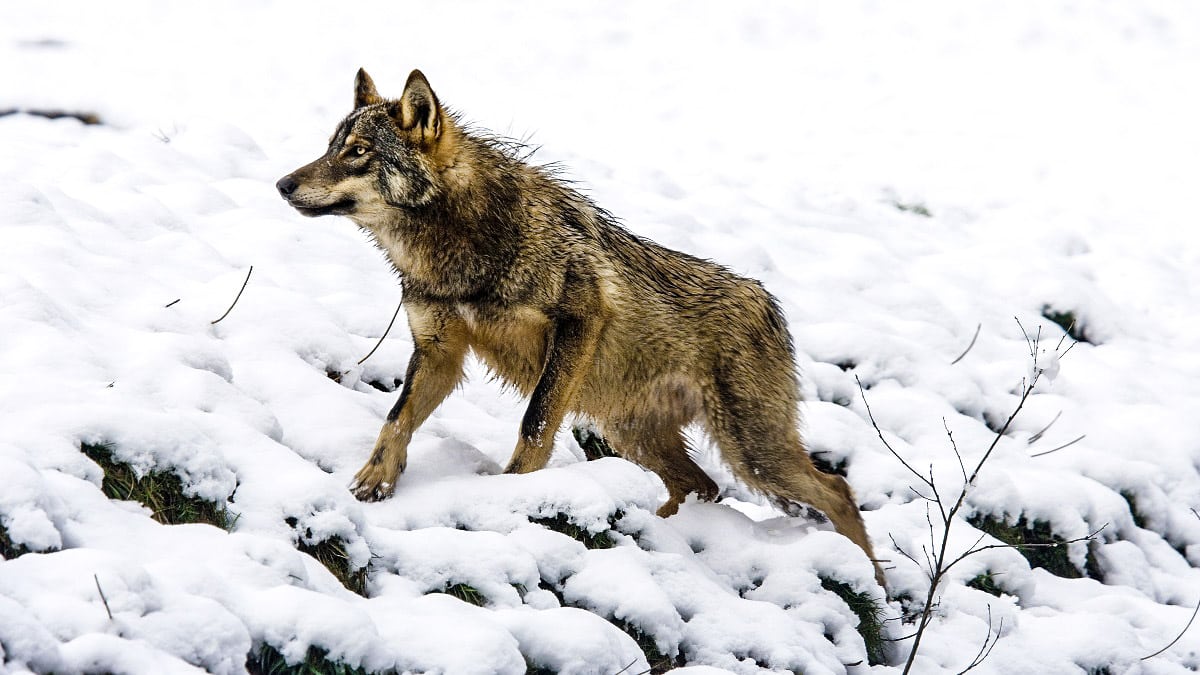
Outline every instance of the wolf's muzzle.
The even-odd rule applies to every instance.
[[[289,198],[299,186],[299,185],[289,174],[279,180],[276,184],[276,187],[283,198]]]

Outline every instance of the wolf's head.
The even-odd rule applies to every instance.
[[[411,73],[399,99],[387,100],[379,95],[370,76],[361,68],[356,75],[354,109],[337,127],[323,156],[280,179],[275,186],[286,201],[305,216],[345,215],[365,226],[386,217],[390,210],[424,206],[437,196],[440,189],[438,158],[445,150],[445,131],[451,122],[423,74],[417,69]]]

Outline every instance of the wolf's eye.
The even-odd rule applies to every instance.
[[[367,148],[363,146],[356,146],[354,150],[355,155],[362,156],[366,154]]]

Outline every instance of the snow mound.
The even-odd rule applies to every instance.
[[[1200,14],[1186,2],[1090,8],[1055,2],[1024,8],[858,2],[825,7],[615,3],[540,7],[533,15],[498,6],[377,4],[333,12],[317,4],[267,2],[177,7],[139,0],[113,8],[95,3],[12,4],[0,10],[0,74],[1,110],[0,136],[0,673],[244,673],[271,659],[294,667],[309,658],[371,673],[899,672],[927,591],[937,508],[878,436],[948,496],[996,441],[947,538],[951,556],[981,545],[945,578],[912,672],[958,673],[991,635],[999,638],[979,673],[1183,673],[1200,669],[1200,628],[1182,633],[1200,597],[1200,272],[1189,163],[1200,151],[1192,83],[1200,61]],[[403,315],[370,359],[399,301],[399,284],[377,250],[345,219],[301,219],[275,195],[274,180],[313,158],[348,105],[355,68],[368,66],[386,95],[419,65],[442,97],[486,129],[534,140],[634,231],[762,280],[786,309],[803,373],[805,432],[815,458],[848,477],[889,580],[887,596],[859,550],[824,524],[786,516],[738,484],[701,436],[699,461],[723,489],[720,504],[687,503],[669,520],[653,515],[666,496],[660,479],[619,458],[587,462],[565,429],[547,470],[503,476],[524,405],[472,363],[468,380],[417,433],[394,498],[362,505],[346,489],[393,401],[412,348]],[[167,524],[162,504],[137,502],[133,488],[150,480],[179,485],[179,500],[221,513],[213,523]],[[1040,336],[1039,385],[999,438],[1031,375],[1028,336]],[[1070,542],[1040,557],[1008,546],[1012,539]],[[92,448],[104,448],[129,481],[119,489]],[[1051,351],[1079,340],[1060,360]]]

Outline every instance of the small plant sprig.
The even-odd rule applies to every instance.
[[[1065,338],[1061,339],[1051,355],[1053,362],[1047,366],[1040,361],[1043,352],[1040,327],[1033,336],[1017,320],[1029,349],[1032,365],[1029,375],[1021,381],[1019,401],[969,474],[952,432],[943,418],[943,424],[952,449],[959,465],[963,481],[961,489],[952,499],[942,494],[931,465],[927,473],[919,472],[888,442],[874,416],[866,397],[865,389],[856,375],[856,379],[870,421],[884,446],[923,485],[922,490],[910,485],[910,490],[925,502],[930,544],[922,546],[924,564],[902,548],[893,536],[892,543],[899,553],[925,571],[931,582],[918,617],[916,630],[911,636],[914,640],[902,672],[906,674],[911,671],[926,631],[932,620],[940,588],[950,570],[970,556],[990,549],[1059,547],[1078,542],[1092,540],[1106,525],[1085,536],[1069,540],[1042,544],[981,544],[986,534],[981,536],[964,552],[953,558],[949,546],[950,535],[954,520],[965,503],[968,492],[976,483],[983,468],[1035,389],[1041,377],[1050,368],[1057,369],[1057,362],[1075,345],[1074,341],[1063,350]],[[965,673],[982,664],[998,641],[1003,630],[1002,617],[994,631],[990,603],[988,609],[988,633],[978,653],[960,673]],[[934,507],[942,530],[939,538],[934,523]]]

